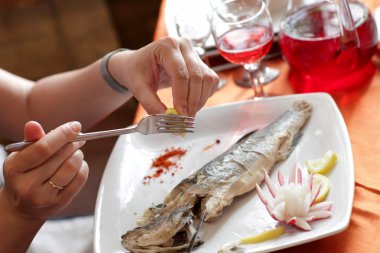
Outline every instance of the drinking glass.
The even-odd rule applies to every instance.
[[[210,36],[211,30],[209,18],[209,14],[207,10],[203,8],[195,8],[195,6],[187,6],[187,5],[177,12],[175,16],[175,22],[176,28],[178,35],[182,37],[186,37],[190,39],[194,48],[200,56],[203,56],[205,52],[205,46],[206,42]]]
[[[254,98],[257,99],[267,96],[259,76],[259,71],[260,61],[269,51],[273,42],[273,36],[272,20],[264,0],[227,0],[222,2],[214,9],[211,22],[212,34],[217,48],[221,55],[228,61],[233,63],[242,65],[248,72],[250,77],[250,82],[254,92]]]

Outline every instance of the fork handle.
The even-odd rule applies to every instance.
[[[84,133],[80,133],[70,142],[74,142],[88,140],[94,140],[99,139],[116,136],[136,132],[136,128],[134,125],[133,127],[129,127],[125,128],[117,129],[103,131]],[[10,152],[20,151],[21,150],[34,143],[33,141],[22,141],[24,142],[19,142],[10,144],[5,147],[5,151]]]

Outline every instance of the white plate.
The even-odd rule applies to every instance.
[[[338,165],[328,175],[332,187],[327,199],[334,202],[332,218],[311,222],[313,229],[308,232],[287,228],[287,234],[276,239],[251,246],[247,252],[268,252],[312,241],[338,233],[346,229],[349,223],[352,208],[354,185],[354,173],[352,152],[345,123],[334,101],[329,95],[322,93],[314,93],[266,98],[260,101],[246,101],[204,109],[199,112],[196,121],[196,132],[185,137],[169,135],[155,135],[147,136],[136,134],[121,136],[118,140],[110,157],[103,176],[98,194],[95,215],[94,252],[125,252],[120,243],[122,234],[136,226],[136,220],[150,205],[161,203],[165,195],[184,178],[230,147],[239,137],[249,130],[263,127],[274,120],[288,108],[295,99],[304,99],[312,103],[314,111],[303,132],[303,138],[291,155],[286,161],[276,166],[270,175],[275,179],[275,170],[281,170],[286,178],[292,164],[297,161],[303,164],[305,160],[319,157],[329,149],[335,151],[339,157]],[[272,220],[257,197],[256,190],[239,198],[229,207],[225,209],[223,214],[216,222],[203,225],[200,236],[206,242],[193,252],[204,253],[216,252],[223,244],[237,239],[241,236],[247,236],[275,226],[276,222]],[[149,185],[142,185],[143,178],[149,171],[152,160],[161,154],[165,148],[180,147],[188,150],[181,162],[182,168],[174,176],[168,175],[162,176],[163,184],[153,180]],[[207,145],[215,143],[218,138],[220,143],[205,151]],[[268,191],[264,186],[264,192]]]

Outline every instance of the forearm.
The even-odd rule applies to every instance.
[[[124,94],[118,93],[109,87],[100,75],[100,62],[98,61],[82,69],[55,75],[37,81],[30,93],[28,99],[28,104],[29,114],[32,119],[39,121],[43,124],[46,129],[51,129],[65,122],[75,120],[80,121],[85,129],[93,125],[119,107],[131,97],[131,94]]]
[[[4,71],[0,72],[0,92],[4,93],[4,97],[0,103],[0,107],[5,109],[0,112],[1,118],[8,119],[0,125],[0,131],[3,136],[7,138],[16,140],[22,138],[23,128],[24,124],[30,120],[35,120],[41,122],[48,131],[65,122],[76,120],[81,122],[85,130],[97,123],[133,96],[130,93],[126,94],[119,93],[109,87],[100,74],[100,60],[88,66],[77,70],[62,73],[46,77],[34,82],[16,76]],[[118,62],[111,58],[109,66],[114,68],[118,66]]]
[[[0,242],[0,253],[6,253],[10,252],[19,253],[25,253],[29,247],[30,244],[44,222],[44,220],[28,219],[19,215],[16,211],[10,208],[4,195],[3,189],[0,189],[0,229],[1,233]]]

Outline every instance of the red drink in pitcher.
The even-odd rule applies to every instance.
[[[281,25],[279,36],[279,41],[282,52],[291,67],[289,74],[289,78],[296,92],[310,92],[321,91],[333,93],[339,91],[344,91],[356,88],[362,86],[367,83],[374,73],[374,66],[371,59],[376,50],[376,45],[378,41],[376,25],[372,16],[366,6],[358,2],[350,2],[349,5],[358,36],[359,42],[359,46],[348,46],[342,43],[339,23],[334,3],[322,2],[317,4],[311,5],[300,9],[285,18]]]

